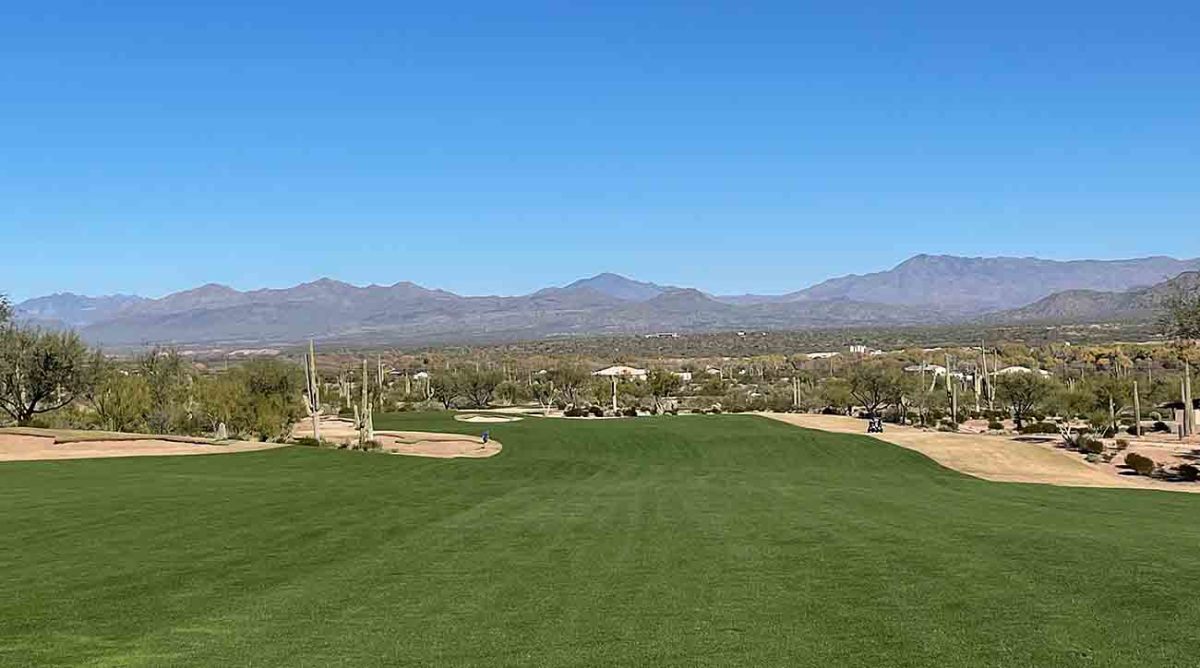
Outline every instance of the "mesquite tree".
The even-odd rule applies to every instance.
[[[5,325],[0,331],[0,408],[20,425],[28,425],[36,415],[46,413],[70,405],[87,387],[89,382],[87,349],[74,332],[50,332],[37,329]]]

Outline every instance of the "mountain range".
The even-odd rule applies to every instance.
[[[76,329],[90,342],[103,345],[294,343],[308,338],[351,343],[419,343],[524,339],[558,335],[902,325],[959,322],[968,320],[1026,322],[1042,320],[1135,317],[1145,313],[1171,278],[1200,269],[1200,261],[1158,257],[1108,261],[1057,261],[1032,258],[981,258],[917,255],[886,271],[835,278],[804,289],[779,295],[712,295],[693,288],[659,285],[606,273],[521,296],[464,296],[407,282],[361,287],[326,278],[288,288],[241,291],[215,283],[153,299],[127,295],[88,297],[67,293],[35,298],[16,305],[17,318],[43,327]]]

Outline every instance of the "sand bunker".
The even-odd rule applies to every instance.
[[[158,437],[147,435],[121,434],[110,440],[76,440],[82,437],[71,434],[62,437],[61,442],[51,431],[39,436],[34,432],[16,433],[8,431],[0,433],[0,461],[25,461],[125,457],[223,454],[262,450],[281,447],[285,444],[236,441],[216,443],[199,439],[189,440],[171,437]]]
[[[1042,442],[1019,441],[1003,436],[926,431],[888,424],[884,433],[869,435],[884,441],[922,453],[942,465],[978,478],[992,481],[1034,483],[1081,487],[1135,488],[1191,492],[1200,492],[1200,485],[1162,481],[1139,476],[1122,475],[1114,464],[1088,464],[1078,455],[1055,447],[1056,439],[1049,438]],[[766,417],[802,427],[832,432],[865,435],[866,421],[843,416],[810,414],[764,413]]]
[[[494,456],[502,450],[502,444],[491,439],[485,445],[480,436],[444,433],[376,430],[375,439],[384,451],[394,454],[439,458],[484,458]],[[321,422],[321,435],[323,440],[349,445],[357,442],[358,436],[352,421],[336,418],[327,418]],[[311,421],[305,421],[293,426],[293,437],[312,437]]]
[[[482,443],[482,438],[455,434],[420,432],[396,432],[392,431],[382,432],[376,431],[376,439],[384,450],[393,454],[439,458],[486,458],[498,454],[502,448],[502,444],[490,438],[487,443]]]
[[[486,415],[473,414],[460,414],[455,416],[455,420],[462,422],[473,423],[496,423],[515,422],[524,418],[516,416]]]

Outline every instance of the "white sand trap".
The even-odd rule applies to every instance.
[[[159,438],[152,436],[124,435],[114,440],[73,440],[66,442],[57,442],[56,437],[8,433],[0,433],[0,461],[24,461],[153,456],[197,455],[222,454],[262,450],[281,447],[286,444],[256,442],[234,441],[217,444],[209,442]]]
[[[455,420],[462,422],[473,423],[496,423],[515,422],[523,419],[522,417],[514,416],[486,415],[470,414],[468,415],[460,414],[455,416]]]
[[[1053,438],[1043,443],[1019,441],[1004,436],[925,431],[920,429],[887,424],[884,433],[870,436],[923,454],[944,466],[978,478],[992,481],[1049,484],[1062,486],[1085,487],[1135,488],[1200,493],[1200,485],[1156,480],[1141,476],[1121,475],[1116,467],[1086,463],[1077,455],[1055,447]],[[762,413],[763,416],[801,427],[839,433],[866,435],[866,421],[844,416],[795,413]]]
[[[492,439],[485,444],[481,438],[456,434],[421,432],[377,432],[376,439],[385,451],[394,454],[438,458],[486,458],[498,454],[502,449],[502,444]]]
[[[439,458],[484,458],[494,456],[502,450],[502,444],[494,440],[484,444],[480,436],[427,432],[375,430],[375,439],[384,451],[394,454]],[[358,434],[351,421],[338,418],[327,418],[321,421],[321,440],[348,445],[357,443]],[[312,437],[311,421],[305,420],[293,426],[293,437]]]

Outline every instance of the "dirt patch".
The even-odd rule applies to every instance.
[[[439,458],[484,458],[494,456],[502,450],[502,444],[492,439],[485,444],[480,436],[428,432],[375,430],[375,439],[384,451],[394,454]],[[358,434],[352,421],[335,418],[328,418],[321,421],[321,435],[323,440],[346,445],[357,443]],[[305,421],[295,425],[292,432],[295,437],[312,437],[311,421]]]
[[[522,417],[514,416],[491,415],[469,414],[460,414],[455,416],[455,420],[468,423],[498,423],[515,422],[523,419]]]
[[[869,436],[922,453],[942,465],[978,478],[994,481],[1033,483],[1083,487],[1136,488],[1191,492],[1200,492],[1200,485],[1192,483],[1176,483],[1128,475],[1119,466],[1125,454],[1118,454],[1111,464],[1088,464],[1080,455],[1057,447],[1057,439],[1017,440],[999,435],[935,432],[888,424],[884,433]],[[832,432],[865,435],[866,421],[843,416],[810,414],[764,413],[766,417],[802,427]],[[1157,461],[1162,459],[1149,455]]]
[[[221,454],[262,450],[281,447],[285,444],[254,442],[232,441],[218,443],[201,439],[191,439],[132,434],[120,434],[118,438],[108,438],[102,434],[92,438],[85,438],[73,432],[65,433],[61,439],[56,438],[52,430],[39,430],[40,434],[27,430],[0,431],[0,461],[27,461],[123,457]]]

